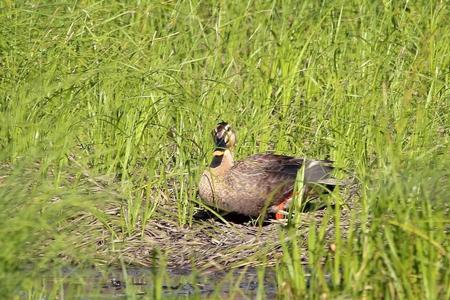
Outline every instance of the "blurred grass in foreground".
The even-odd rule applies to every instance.
[[[87,264],[94,261],[95,247],[74,248],[78,237],[72,235],[70,219],[88,211],[108,225],[101,208],[112,201],[123,207],[120,225],[125,236],[132,236],[154,216],[159,205],[176,207],[179,226],[192,224],[197,180],[208,160],[211,148],[210,129],[219,120],[226,120],[233,124],[238,134],[237,158],[268,150],[302,156],[333,159],[340,168],[353,171],[360,182],[360,210],[355,211],[347,238],[342,238],[338,229],[335,233],[336,252],[323,252],[321,232],[310,231],[308,242],[312,280],[308,283],[301,268],[295,238],[285,245],[277,273],[280,298],[318,297],[368,298],[450,299],[449,245],[450,151],[450,92],[449,85],[450,55],[449,6],[445,1],[376,2],[360,1],[321,1],[178,2],[137,1],[133,3],[84,1],[3,1],[0,6],[0,152],[2,167],[0,186],[0,279],[2,296],[17,294],[38,283],[41,272],[70,263]],[[331,211],[328,217],[339,223],[338,214]],[[119,194],[110,193],[106,187],[113,184]],[[96,177],[105,184],[94,189]]]

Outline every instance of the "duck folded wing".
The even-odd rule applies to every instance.
[[[243,161],[238,161],[230,171],[227,177],[232,183],[233,186],[239,187],[240,192],[242,193],[255,195],[259,200],[257,202],[263,203],[267,200],[277,203],[281,201],[287,195],[292,193],[296,179],[296,175],[302,164],[302,160],[286,156],[267,154],[253,155]]]
[[[305,161],[305,159],[289,156],[270,154],[258,154],[250,157],[243,161],[239,161],[232,169],[230,175],[241,180],[250,180],[256,185],[263,189],[265,188],[271,191],[275,189],[279,189],[283,193],[291,191],[295,182],[298,173],[302,167]],[[306,165],[304,172],[304,178],[305,184],[309,183],[326,185],[329,189],[338,184],[332,174],[333,168],[332,161],[326,160],[306,160]]]
[[[254,155],[242,161],[237,162],[231,171],[234,176],[252,177],[254,181],[257,177],[261,180],[267,181],[267,180],[276,182],[279,181],[283,182],[286,181],[295,181],[296,175],[302,164],[302,159],[280,155],[266,154],[261,154],[257,155]]]

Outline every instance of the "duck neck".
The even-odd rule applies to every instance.
[[[210,165],[210,171],[212,175],[219,176],[223,175],[231,169],[231,168],[234,164],[233,157],[231,151],[228,149],[216,149],[213,153],[213,158]]]

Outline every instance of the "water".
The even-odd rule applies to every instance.
[[[185,269],[168,269],[164,271],[143,267],[132,267],[128,266],[123,270],[119,268],[99,269],[87,269],[67,268],[63,270],[59,278],[52,275],[47,277],[47,288],[59,283],[63,283],[65,295],[80,297],[84,299],[126,299],[134,296],[138,299],[153,298],[158,294],[165,298],[201,298],[217,296],[221,298],[255,298],[259,291],[267,298],[274,298],[276,294],[276,277],[273,269],[266,269],[262,282],[263,286],[259,287],[258,274],[256,268],[242,268],[227,272],[219,271],[206,271],[201,273]]]

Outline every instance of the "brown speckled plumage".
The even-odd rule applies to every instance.
[[[199,194],[202,200],[207,204],[225,211],[239,213],[250,216],[257,216],[266,211],[274,212],[276,206],[285,200],[292,194],[297,174],[302,167],[304,159],[281,155],[269,154],[256,154],[234,164],[231,150],[234,145],[235,137],[228,124],[220,123],[214,131],[216,150],[210,167],[205,170],[201,177],[199,185]],[[307,160],[305,170],[304,179],[305,183],[324,184],[331,188],[336,184],[330,173],[332,169],[331,161]]]

